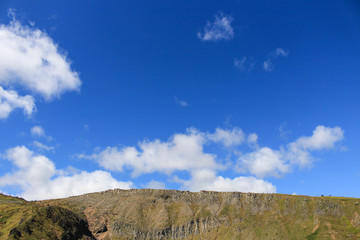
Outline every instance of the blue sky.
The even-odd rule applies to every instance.
[[[45,1],[3,0],[0,4],[0,192],[35,199],[62,197],[113,188],[142,188],[147,187],[198,191],[202,189],[221,191],[267,192],[310,195],[331,195],[360,197],[360,191],[356,184],[360,179],[360,108],[359,60],[360,52],[360,4],[354,1],[199,1]]]

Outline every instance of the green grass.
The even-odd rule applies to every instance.
[[[311,234],[306,236],[306,240],[316,240],[317,238],[318,233],[319,235],[319,227],[315,232]]]

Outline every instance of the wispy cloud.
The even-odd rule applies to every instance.
[[[146,188],[155,189],[165,189],[166,186],[165,183],[153,180],[151,180],[146,186]]]
[[[291,131],[287,129],[287,125],[286,122],[283,122],[279,127],[278,129],[279,133],[279,137],[284,140],[287,140],[289,135],[291,134]]]
[[[199,38],[204,41],[213,41],[215,42],[221,40],[229,40],[233,38],[234,36],[234,31],[232,26],[231,25],[233,19],[230,15],[225,15],[221,12],[219,12],[219,13],[215,15],[215,19],[214,22],[208,22],[205,26],[203,31],[197,33],[198,38]]]
[[[287,57],[289,53],[289,52],[284,50],[281,48],[277,48],[275,51],[270,53],[267,58],[264,62],[263,65],[263,69],[268,72],[269,72],[273,71],[273,62],[279,57]]]
[[[184,107],[187,107],[188,105],[188,103],[186,101],[178,99],[175,95],[174,97],[175,101],[180,105]]]
[[[38,141],[33,141],[32,145],[39,151],[42,152],[54,152],[55,150],[56,149],[52,146],[48,146]]]
[[[32,127],[30,130],[31,135],[34,137],[42,137],[48,140],[49,141],[53,140],[54,139],[50,136],[47,136],[44,129],[43,128],[43,127],[37,125],[37,126]]]
[[[234,67],[239,70],[245,72],[251,72],[256,64],[253,57],[249,58],[245,56],[241,58],[235,58],[234,61]]]

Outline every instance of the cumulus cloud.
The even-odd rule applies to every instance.
[[[123,171],[127,169],[131,170],[133,177],[143,174],[158,172],[170,175],[180,171],[189,172],[190,178],[186,180],[175,177],[174,180],[182,185],[182,189],[186,190],[197,191],[204,189],[208,190],[229,191],[264,192],[275,192],[276,188],[271,184],[260,179],[243,177],[239,177],[232,179],[221,177],[217,173],[227,167],[219,163],[216,154],[205,152],[204,146],[208,144],[215,144],[219,146],[232,147],[238,146],[245,141],[245,134],[240,128],[226,129],[217,128],[214,133],[206,133],[200,132],[194,129],[188,129],[185,134],[175,134],[167,141],[163,141],[157,140],[140,142],[137,147],[125,147],[121,148],[115,147],[109,147],[97,153],[90,155],[80,155],[81,158],[93,159],[106,169],[114,171]],[[250,138],[254,138],[253,133]]]
[[[8,117],[10,113],[16,109],[22,109],[24,114],[31,117],[32,113],[36,110],[34,99],[33,97],[29,95],[23,96],[19,96],[17,92],[12,90],[7,90],[3,89],[0,85],[0,118],[6,118]]]
[[[228,191],[261,192],[276,192],[276,187],[261,178],[272,177],[280,177],[292,170],[294,166],[311,166],[312,160],[311,152],[334,148],[337,142],[343,140],[343,130],[338,127],[332,127],[317,126],[311,136],[304,136],[284,146],[280,146],[278,150],[267,147],[259,147],[257,133],[246,134],[239,128],[226,129],[218,128],[213,133],[201,132],[195,129],[188,129],[186,133],[179,133],[174,135],[166,141],[154,140],[140,142],[137,146],[111,147],[106,148],[90,155],[80,155],[81,158],[96,160],[103,168],[112,171],[131,171],[133,178],[143,174],[160,173],[171,175],[175,182],[181,184],[181,189],[194,191],[205,190]],[[253,176],[237,176],[233,178],[227,178],[221,175],[221,172],[230,168],[242,173],[248,173]],[[220,153],[213,148],[220,148],[230,156],[229,164],[221,165],[222,159],[215,152]],[[188,179],[182,179],[176,176],[180,172],[185,172],[189,175]],[[208,144],[212,147],[207,148]]]
[[[339,127],[333,127],[317,126],[311,136],[303,136],[284,146],[280,146],[278,150],[267,147],[260,147],[256,133],[246,134],[239,128],[226,129],[218,128],[213,133],[201,132],[195,129],[189,129],[184,133],[175,134],[166,141],[154,140],[141,141],[137,146],[109,147],[89,155],[80,155],[81,158],[96,160],[103,168],[112,171],[131,171],[133,178],[143,174],[159,173],[168,174],[176,182],[181,184],[181,189],[194,191],[205,190],[255,192],[276,192],[276,186],[262,179],[268,177],[279,177],[291,171],[294,166],[306,167],[311,165],[313,161],[311,152],[335,148],[337,143],[344,138],[344,131]],[[12,172],[0,177],[0,186],[4,191],[6,186],[17,186],[21,188],[23,197],[30,199],[39,199],[61,197],[114,188],[129,188],[133,186],[132,182],[120,182],[113,178],[109,172],[100,170],[92,172],[80,171],[75,171],[70,168],[66,170],[58,170],[52,161],[43,155],[37,154],[23,146],[19,146],[8,150],[2,157],[12,162],[16,169]],[[213,145],[227,151],[232,156],[236,158],[234,163],[229,165],[220,165],[221,159],[214,153],[213,148],[206,148],[207,145]],[[222,176],[221,172],[230,168],[237,169],[243,173],[248,173],[253,176],[236,176],[232,178]],[[150,188],[166,188],[164,183],[153,180],[146,185]],[[177,177],[177,173],[186,172],[189,176],[184,179]],[[244,149],[243,144],[250,147]]]
[[[111,170],[122,171],[126,168],[131,169],[133,176],[137,176],[141,174],[159,172],[167,174],[171,174],[175,171],[186,171],[205,168],[215,168],[219,167],[215,160],[215,155],[204,153],[203,146],[206,139],[206,135],[194,129],[188,129],[186,134],[175,134],[167,141],[161,141],[157,139],[153,141],[143,141],[138,144],[138,148],[134,147],[125,147],[121,148],[115,147],[109,147],[98,153],[93,154],[89,156],[82,155],[81,157],[96,160],[103,168]]]
[[[247,142],[253,144],[257,144],[258,139],[258,135],[256,133],[252,133],[248,135],[247,138]]]
[[[45,132],[43,128],[40,126],[35,126],[33,127],[32,127],[30,131],[32,136],[40,137],[45,136]]]
[[[277,48],[275,51],[270,53],[265,61],[264,61],[263,65],[263,69],[268,72],[273,71],[273,65],[274,60],[278,58],[279,57],[287,57],[289,53],[289,52],[284,50],[281,48]]]
[[[243,131],[239,128],[236,128],[236,127],[231,130],[227,130],[220,128],[216,128],[216,129],[215,133],[211,134],[207,134],[209,135],[207,137],[212,141],[216,143],[221,143],[227,147],[234,146],[242,144],[245,139],[245,135]]]
[[[298,138],[295,142],[290,143],[288,146],[288,157],[292,163],[300,165],[302,167],[310,166],[312,162],[312,158],[309,152],[317,150],[330,149],[334,148],[335,144],[340,141],[344,139],[344,131],[340,127],[336,127],[332,128],[323,126],[317,126],[313,132],[312,136],[308,137],[302,137]]]
[[[70,172],[57,170],[54,163],[45,156],[37,154],[23,146],[20,146],[8,149],[4,157],[8,160],[12,162],[17,169],[13,172],[0,177],[0,187],[11,186],[18,186],[22,191],[21,196],[29,200],[33,200],[64,197],[92,192],[105,190],[111,188],[123,188],[127,189],[132,186],[132,182],[120,182],[113,178],[109,172],[101,171],[88,172],[82,171],[79,173],[72,173]]]
[[[279,177],[286,173],[290,172],[293,166],[307,167],[311,167],[313,160],[311,153],[313,151],[319,151],[334,148],[336,143],[344,139],[344,131],[339,127],[333,127],[317,126],[313,132],[312,136],[304,136],[299,138],[295,141],[288,144],[284,147],[280,147],[280,149],[276,150],[266,147],[259,148],[252,152],[241,155],[239,161],[240,170],[245,170],[256,176],[261,178],[270,176]]]
[[[221,12],[217,14],[216,13],[214,22],[207,22],[207,23],[204,28],[203,32],[198,32],[197,34],[198,38],[199,38],[204,41],[213,41],[215,42],[221,40],[228,40],[232,39],[234,35],[234,31],[232,26],[231,25],[233,19],[231,16],[225,15]]]
[[[87,193],[103,191],[109,189],[113,189],[117,188],[124,189],[129,189],[134,186],[130,181],[126,182],[117,181],[116,179],[112,177],[110,173],[105,171],[98,170],[92,172],[82,171],[77,174],[66,176],[58,176],[51,180],[46,183],[46,185],[36,185],[29,188],[24,191],[22,195],[25,199],[42,199],[59,198],[83,194]]]
[[[213,181],[208,184],[204,186],[198,187],[196,190],[198,191],[202,189],[204,190],[221,191],[229,192],[234,191],[247,192],[268,193],[272,193],[276,192],[276,187],[272,184],[268,182],[261,179],[258,179],[254,177],[237,177],[232,179],[220,176],[218,176]]]
[[[12,21],[7,25],[3,24],[0,25],[0,107],[0,116],[7,117],[11,111],[17,108],[23,108],[25,115],[29,115],[35,110],[34,97],[29,95],[23,96],[19,96],[15,89],[9,90],[4,90],[4,88],[16,88],[29,91],[33,95],[40,95],[46,100],[60,97],[61,94],[67,91],[79,90],[81,85],[78,73],[72,70],[70,63],[65,53],[60,50],[56,43],[44,32],[32,26],[23,25],[15,19],[13,11],[11,10]]]
[[[252,152],[248,153],[244,155],[240,158],[242,168],[246,169],[247,171],[256,176],[261,178],[271,176],[279,177],[285,173],[289,172],[290,167],[285,160],[281,151],[274,150],[268,147],[264,147]]]
[[[247,192],[268,193],[272,193],[276,192],[276,187],[270,183],[261,179],[258,179],[254,177],[243,177],[245,176],[236,177],[232,179],[221,176],[217,176],[215,170],[209,169],[203,169],[196,171],[192,172],[192,177],[188,180],[178,180],[178,182],[182,183],[182,190],[198,191],[202,190],[219,191],[232,191]]]

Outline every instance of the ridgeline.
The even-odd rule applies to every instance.
[[[142,189],[122,190],[116,189],[97,193],[88,194],[61,199],[28,202],[23,199],[0,195],[0,239],[60,239],[64,240],[83,239],[192,239],[259,239],[263,240],[316,239],[360,239],[360,199],[337,197],[315,197],[295,195],[245,193],[235,192],[213,192],[209,191],[189,192],[170,190],[162,190]]]

